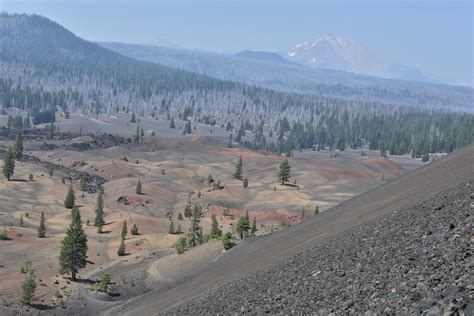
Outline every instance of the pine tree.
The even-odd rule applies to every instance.
[[[145,135],[143,127],[142,126],[140,133],[141,138],[143,141],[143,138]]]
[[[210,184],[214,182],[214,180],[211,174],[210,173],[208,177],[207,181],[208,179],[208,184]]]
[[[23,227],[24,223],[23,219],[23,215],[20,215],[19,226],[22,227]]]
[[[96,286],[96,290],[102,291],[106,293],[107,293],[107,288],[111,281],[111,279],[110,274],[106,272],[106,273],[103,274]]]
[[[179,220],[183,220],[183,216],[181,212],[179,212],[177,218]]]
[[[216,217],[215,214],[212,214],[211,218],[212,222],[211,229],[209,234],[211,239],[221,239],[222,235],[222,231],[219,227],[219,225]]]
[[[192,209],[191,200],[189,196],[188,200],[187,205],[186,204],[183,214],[184,212],[184,216],[188,218],[192,216]]]
[[[21,132],[18,132],[16,135],[15,143],[13,149],[14,157],[16,160],[20,160],[22,158],[23,154],[23,148],[24,150],[23,143],[23,137]]]
[[[6,153],[4,159],[3,168],[2,168],[4,176],[6,177],[9,182],[14,173],[15,165],[14,154],[12,148],[10,147]]]
[[[289,181],[290,177],[291,177],[290,172],[290,168],[289,163],[287,158],[286,158],[280,163],[278,176],[279,182],[280,180],[283,186],[285,182]]]
[[[240,237],[242,239],[247,236],[250,228],[250,224],[249,220],[248,209],[245,216],[240,217],[236,226],[236,230]]]
[[[36,287],[35,277],[34,270],[30,269],[25,279],[22,283],[21,288],[22,288],[21,303],[25,305],[30,305],[35,293]]]
[[[137,226],[136,225],[135,223],[131,229],[131,235],[139,235],[139,231]]]
[[[384,144],[380,144],[380,156],[386,158],[387,158],[387,152]]]
[[[48,173],[49,177],[52,177],[54,173],[54,168],[52,164],[48,164]]]
[[[142,194],[142,186],[140,180],[139,180],[136,186],[136,194]]]
[[[132,113],[132,115],[130,121],[132,123],[136,123],[136,117],[135,113]]]
[[[169,226],[169,230],[168,233],[171,234],[175,234],[174,225],[173,221],[171,221]]]
[[[79,208],[79,207],[75,205],[71,210],[71,216],[72,222],[82,224]]]
[[[175,232],[177,234],[181,234],[182,232],[181,224],[178,224],[177,228]]]
[[[246,188],[248,187],[249,182],[247,177],[245,177],[243,181],[243,187]]]
[[[74,190],[72,186],[72,184],[70,184],[66,197],[64,201],[64,204],[65,208],[71,209],[74,207],[75,203],[75,195]]]
[[[87,191],[88,187],[87,189],[87,182],[86,177],[83,173],[83,175],[81,175],[80,180],[80,187],[82,191]]]
[[[257,230],[256,220],[256,216],[255,218],[254,216],[253,221],[250,233],[251,236],[255,236],[255,232],[256,233],[258,229]]]
[[[315,207],[314,214],[315,215],[319,214],[320,210],[319,212],[319,206],[318,205]]]
[[[234,244],[231,239],[232,239],[232,234],[230,232],[226,232],[228,233],[225,233],[222,239],[222,241],[224,248],[225,249],[227,250],[233,247]]]
[[[141,126],[137,125],[136,134],[134,140],[135,143],[140,143],[140,127]]]
[[[192,214],[190,229],[188,241],[190,247],[193,247],[199,245],[202,241],[202,230],[200,225],[201,217],[201,207],[195,204]]]
[[[236,166],[236,169],[233,176],[234,178],[235,179],[242,180],[243,173],[243,169],[242,171],[243,165],[242,156],[239,156],[239,158],[238,162]]]
[[[73,208],[74,212],[71,224],[66,231],[66,235],[64,239],[61,243],[61,247],[59,259],[60,265],[60,274],[71,273],[72,278],[75,282],[78,270],[85,267],[87,263],[87,237],[82,227],[80,215],[80,211],[76,208]]]
[[[94,226],[99,227],[103,226],[105,223],[104,218],[103,220],[104,215],[103,206],[103,194],[104,192],[102,187],[100,187],[98,195],[95,210],[95,217]]]
[[[184,253],[186,246],[186,238],[184,237],[180,237],[176,243],[175,246],[176,251],[178,255]]]
[[[233,138],[232,133],[230,133],[228,145],[228,148],[233,148]]]
[[[119,247],[117,251],[117,255],[120,256],[124,256],[126,253],[126,248],[124,238],[121,238],[121,241]]]
[[[170,127],[171,129],[175,129],[176,127],[174,119],[174,117],[172,117],[170,123]]]
[[[37,237],[40,238],[45,238],[46,236],[46,232],[45,221],[44,212],[42,212],[41,215],[40,219],[40,223],[38,227],[38,232]]]
[[[124,239],[125,239],[128,231],[127,224],[126,220],[124,220],[122,227],[121,234],[121,238]]]
[[[422,157],[422,162],[424,162],[424,163],[429,161],[429,155],[427,151]]]

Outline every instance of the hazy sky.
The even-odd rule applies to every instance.
[[[221,52],[236,52],[244,49],[278,51],[291,47],[300,42],[329,33],[352,38],[361,42],[371,52],[386,62],[397,62],[418,67],[425,72],[444,78],[473,82],[473,1],[441,1],[437,0],[413,1],[353,1],[252,0],[226,1],[196,0],[153,1],[141,0],[130,1],[112,0],[0,0],[0,9],[10,12],[24,12],[41,14],[59,23],[85,39],[96,41],[115,41],[133,43],[143,43],[157,38],[174,42],[182,47]]]

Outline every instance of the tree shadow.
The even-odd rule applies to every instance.
[[[78,278],[74,281],[71,279],[73,278],[66,278],[73,282],[77,283],[82,284],[87,284],[92,285],[97,283],[97,281],[90,279],[82,279]]]
[[[29,305],[33,308],[40,310],[51,310],[56,308],[56,306],[52,305],[37,303]]]
[[[110,221],[112,222],[105,223],[103,226],[111,225],[112,224],[116,222],[117,221]]]
[[[122,295],[120,293],[116,293],[108,292],[107,294],[111,297],[119,297]]]
[[[112,232],[111,230],[106,230],[108,231],[103,231],[98,234],[108,234]]]
[[[11,179],[8,181],[13,182],[31,182],[29,180],[23,179]]]

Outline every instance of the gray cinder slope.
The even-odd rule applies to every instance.
[[[173,306],[203,294],[207,291],[221,286],[250,274],[267,268],[297,254],[303,250],[321,245],[329,239],[357,226],[391,213],[395,210],[413,205],[453,186],[464,182],[474,177],[474,146],[468,146],[411,173],[394,180],[339,205],[301,224],[275,234],[251,241],[230,251],[205,269],[192,277],[172,285],[159,291],[153,291],[107,312],[112,315],[118,313],[147,315],[161,313]]]
[[[172,314],[213,314],[221,312],[260,314],[312,314],[327,315],[333,313],[347,315],[352,315],[370,312],[377,314],[457,314],[473,315],[474,303],[470,262],[472,255],[470,244],[472,218],[473,184],[462,183],[412,206],[399,209],[391,214],[353,228],[327,241],[309,248],[268,269],[249,275],[168,310]]]

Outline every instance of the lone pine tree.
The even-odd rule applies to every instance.
[[[21,132],[20,132],[16,134],[16,136],[15,143],[13,149],[14,157],[16,160],[20,160],[22,158],[23,154],[23,136]]]
[[[101,187],[98,194],[95,210],[95,217],[94,226],[99,227],[103,226],[105,223],[104,218],[103,220],[104,215],[103,208],[103,188]]]
[[[169,226],[169,230],[168,233],[171,234],[175,234],[174,224],[173,221],[171,221]]]
[[[190,247],[193,247],[198,245],[202,243],[202,229],[200,225],[202,212],[201,207],[197,205],[195,205],[193,209],[190,228],[189,229],[189,235],[188,242]]]
[[[64,239],[61,243],[61,247],[59,259],[60,267],[59,272],[62,274],[67,273],[71,273],[72,280],[76,281],[76,275],[79,270],[80,269],[85,267],[87,263],[87,237],[82,227],[80,212],[76,206],[71,212],[72,214],[72,220],[70,225],[66,231],[66,235]]]
[[[228,145],[228,148],[232,148],[233,146],[233,137],[232,133],[230,133]]]
[[[52,164],[49,164],[48,167],[48,173],[49,177],[52,177],[54,174],[54,168]]]
[[[256,233],[258,229],[257,228],[256,221],[256,217],[254,217],[253,220],[252,226],[250,231],[250,235],[253,236],[255,236],[255,232]]]
[[[184,237],[180,237],[176,243],[175,246],[176,251],[178,255],[184,253],[186,246],[186,238]]]
[[[281,181],[282,185],[289,181],[290,177],[291,177],[290,172],[290,166],[287,158],[283,159],[285,160],[282,160],[279,166],[279,170],[278,177],[279,181]]]
[[[124,238],[121,238],[121,242],[117,251],[117,255],[120,256],[124,256],[126,253],[126,248]]]
[[[127,228],[127,223],[125,219],[122,226],[121,234],[121,238],[124,239],[125,239],[125,238],[127,234],[128,229]]]
[[[72,184],[70,184],[69,187],[64,203],[65,208],[71,209],[74,207],[75,203],[75,195],[74,190],[72,186]]]
[[[219,225],[216,217],[215,214],[212,214],[211,219],[212,223],[210,232],[209,234],[211,239],[221,239],[222,235],[222,231],[219,227]]]
[[[236,230],[239,235],[241,239],[248,236],[248,233],[250,228],[250,224],[248,211],[247,209],[245,216],[240,217],[236,226]]]
[[[4,175],[7,179],[9,182],[14,173],[15,165],[15,161],[14,156],[13,149],[10,147],[6,153],[4,159],[2,170]]]
[[[30,305],[35,293],[36,289],[36,284],[34,270],[30,268],[25,279],[22,283],[21,288],[22,288],[21,303],[25,305]]]
[[[243,187],[246,188],[248,187],[249,181],[247,177],[245,177],[243,181]]]
[[[239,158],[238,162],[236,166],[236,169],[233,175],[234,179],[242,180],[243,174],[243,165],[242,156],[239,156]]]
[[[40,238],[45,238],[46,236],[46,232],[45,221],[44,212],[41,213],[40,222],[38,228],[38,232],[37,237]]]
[[[140,181],[141,180],[139,180],[136,186],[136,194],[142,194],[142,185]]]
[[[87,191],[87,180],[85,175],[83,175],[85,174],[81,175],[80,180],[80,187],[82,191]]]
[[[223,235],[222,241],[224,249],[228,250],[228,249],[232,248],[234,244],[231,239],[232,239],[232,234],[229,232],[228,232]]]

